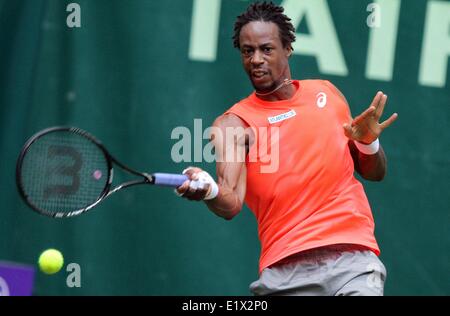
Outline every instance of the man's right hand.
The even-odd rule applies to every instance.
[[[205,171],[200,168],[196,167],[189,167],[183,171],[183,174],[187,175],[189,179],[184,182],[181,186],[176,189],[178,195],[189,200],[199,201],[207,199],[211,199],[217,196],[217,189],[217,185],[212,177]],[[215,185],[216,190],[213,190]]]

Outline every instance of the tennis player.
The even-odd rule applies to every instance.
[[[216,159],[217,183],[207,172],[192,166],[183,172],[191,178],[176,190],[178,194],[190,200],[203,200],[211,211],[228,220],[237,215],[245,202],[257,219],[261,249],[258,279],[250,285],[251,293],[258,295],[383,295],[386,269],[378,257],[380,251],[374,235],[374,222],[370,206],[362,185],[354,176],[355,169],[365,180],[382,181],[386,172],[386,157],[379,140],[380,133],[395,121],[397,114],[380,123],[387,98],[382,92],[377,92],[369,108],[353,119],[346,99],[334,85],[324,80],[292,80],[288,62],[293,50],[291,43],[295,41],[295,29],[281,7],[270,3],[252,3],[238,18],[234,26],[234,46],[239,49],[243,66],[255,90],[251,95],[237,103],[216,119],[213,125],[218,132],[212,134],[217,157],[227,157],[228,151],[244,152],[245,159]],[[277,153],[275,169],[263,171],[270,152]],[[246,130],[241,137],[230,137],[231,143],[224,140],[226,134],[238,128]],[[260,151],[265,143],[268,150]],[[262,140],[272,134],[271,140]],[[271,134],[271,128],[278,131]]]

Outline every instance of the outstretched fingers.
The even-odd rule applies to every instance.
[[[367,109],[363,112],[363,113],[353,119],[352,126],[354,126],[358,124],[360,122],[364,120],[375,111],[376,108],[372,105]]]
[[[378,104],[376,107],[376,109],[375,114],[378,119],[381,117],[384,110],[385,105],[387,101],[387,95],[383,94],[382,94]]]
[[[391,117],[386,120],[382,123],[380,125],[381,129],[383,129],[383,130],[388,127],[398,118],[398,114],[396,113],[395,113],[391,115]]]
[[[383,92],[382,91],[378,91],[375,96],[370,105],[372,107],[377,108],[380,101],[383,95]]]

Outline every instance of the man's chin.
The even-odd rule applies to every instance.
[[[254,88],[257,92],[264,93],[271,91],[273,88],[272,89],[273,84],[271,82],[265,83],[255,83],[252,79],[252,84]]]

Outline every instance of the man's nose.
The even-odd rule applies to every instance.
[[[263,55],[258,50],[256,51],[255,51],[251,59],[251,63],[254,65],[259,65],[263,63],[264,63]]]

